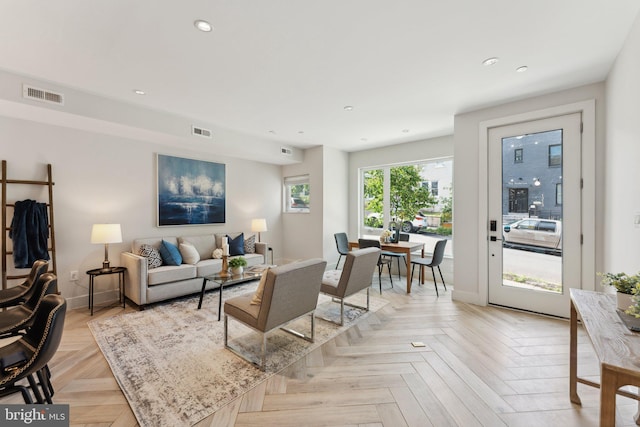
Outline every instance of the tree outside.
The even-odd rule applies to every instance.
[[[420,209],[424,209],[434,206],[437,202],[428,189],[421,185],[423,179],[420,174],[421,168],[415,165],[394,167],[390,169],[390,208],[391,220],[397,222],[411,221]],[[368,172],[364,184],[365,210],[378,215],[368,216],[368,222],[381,222],[383,206],[383,170],[373,170]]]

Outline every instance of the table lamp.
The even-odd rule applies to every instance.
[[[260,219],[254,219],[252,220],[251,229],[252,232],[258,232],[258,240],[260,243],[261,239],[260,232],[267,231],[268,231],[266,221],[266,219],[262,218],[258,218]]]
[[[118,243],[122,242],[121,224],[94,224],[92,229],[91,238],[91,243],[96,244],[105,244],[104,252],[103,271],[110,271],[111,269],[108,257],[108,247],[109,243]]]

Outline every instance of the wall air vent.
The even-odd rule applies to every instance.
[[[51,91],[23,84],[23,98],[60,105],[64,105],[64,95],[60,93],[53,92]]]
[[[282,155],[291,156],[292,154],[292,150],[289,148],[285,147],[281,147],[281,153]]]
[[[212,137],[212,131],[210,130],[194,126],[192,126],[192,134],[198,136],[211,139]]]

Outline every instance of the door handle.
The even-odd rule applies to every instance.
[[[502,239],[498,238],[495,236],[490,236],[490,241],[502,241]]]

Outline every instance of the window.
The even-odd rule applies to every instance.
[[[517,148],[519,149],[515,149],[514,154],[514,163],[522,163],[523,161],[523,149],[521,148]]]
[[[524,213],[528,212],[529,206],[528,200],[529,198],[528,193],[528,189],[520,188],[509,188],[509,204],[508,211],[511,213]]]
[[[431,181],[430,184],[430,189],[432,196],[437,197],[438,195],[438,181]]]
[[[535,230],[537,226],[538,221],[534,220],[523,220],[514,228],[518,229],[531,230]]]
[[[537,226],[537,230],[555,233],[556,229],[556,223],[551,221],[540,221]]]
[[[561,206],[562,204],[562,185],[561,183],[557,183],[556,186],[556,204],[557,206]]]
[[[383,201],[381,196],[383,192],[384,171],[381,169],[375,169],[373,170],[367,170],[363,172],[363,191],[364,195],[363,200],[363,209],[364,215],[362,224],[366,227],[382,229],[384,224],[383,207]]]
[[[284,178],[284,212],[301,212],[308,213],[310,210],[310,196],[309,175],[301,175],[303,176],[287,177]]]
[[[435,218],[448,223],[451,219],[452,177],[453,160],[443,159],[439,160],[402,164],[387,165],[369,169],[361,169],[359,231],[361,235],[368,235],[376,229],[398,227],[405,233],[414,232],[424,227],[423,217],[417,218],[418,213],[427,212]],[[437,221],[434,221],[433,228],[437,228]]]
[[[549,145],[549,156],[548,161],[549,167],[557,167],[562,166],[562,147],[561,143],[556,145]]]

